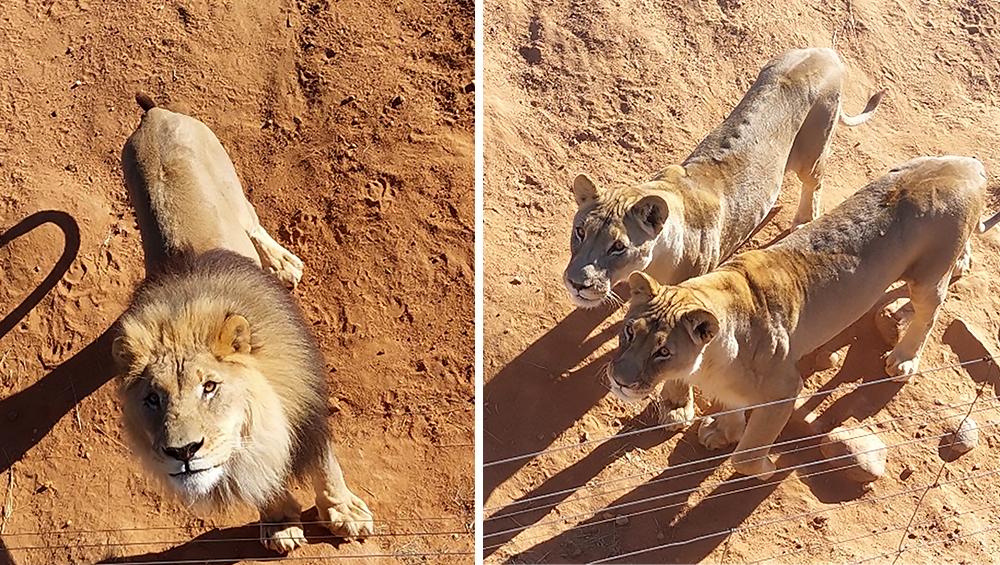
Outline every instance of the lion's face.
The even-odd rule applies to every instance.
[[[661,287],[644,273],[634,273],[629,279],[632,293],[630,310],[623,324],[618,351],[606,370],[612,393],[626,401],[637,401],[649,395],[667,379],[688,377],[699,369],[704,348],[712,341],[719,331],[719,323],[716,317],[688,295],[686,290],[674,287]]]
[[[251,388],[261,377],[252,367],[241,363],[241,355],[249,352],[249,330],[246,320],[239,316],[231,316],[223,324],[215,344],[199,344],[191,340],[144,340],[145,335],[130,335],[127,330],[114,342],[114,356],[126,375],[122,392],[126,424],[138,452],[153,472],[176,490],[185,500],[194,501],[207,497],[226,476],[234,460],[247,449],[246,431],[250,423]]]
[[[562,278],[571,299],[578,307],[593,308],[612,298],[612,288],[624,280],[631,272],[645,270],[652,260],[655,244],[668,214],[666,201],[657,194],[644,194],[633,189],[602,191],[585,175],[579,175],[574,182],[574,192],[579,207],[574,219],[570,243],[570,259]]]

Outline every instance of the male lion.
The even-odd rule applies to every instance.
[[[294,286],[301,274],[301,262],[266,235],[237,181],[231,162],[211,130],[195,119],[155,107],[150,99],[141,95],[136,98],[147,113],[123,151],[123,165],[140,226],[148,273],[117,325],[111,352],[121,372],[121,393],[127,433],[147,468],[187,503],[223,505],[244,501],[260,510],[262,543],[274,550],[287,553],[305,542],[298,506],[289,489],[291,482],[312,476],[319,518],[336,534],[351,538],[373,534],[373,517],[365,503],[347,488],[329,436],[326,373],[320,350],[293,300],[277,279]],[[260,269],[260,257],[271,266],[277,278]],[[263,248],[259,257],[251,242]]]
[[[613,287],[634,271],[645,271],[663,284],[673,284],[708,272],[733,253],[751,235],[773,206],[779,194],[785,171],[794,171],[802,182],[800,201],[793,226],[800,226],[819,216],[822,175],[836,123],[855,127],[873,116],[884,92],[872,95],[863,113],[855,117],[842,114],[841,95],[845,67],[835,51],[823,48],[791,50],[768,61],[743,99],[719,127],[712,131],[680,165],[671,165],[638,186],[600,187],[584,173],[575,178],[572,189],[579,207],[574,219],[570,259],[564,273],[564,283],[575,305],[588,309],[614,298]],[[694,417],[694,400],[689,387],[668,383],[657,406],[661,423],[679,426]]]
[[[631,301],[615,359],[607,367],[612,391],[625,400],[640,400],[662,382],[677,378],[697,386],[731,411],[703,420],[698,433],[700,442],[711,450],[739,441],[732,459],[737,472],[768,479],[776,468],[768,456],[769,448],[788,420],[802,384],[795,362],[841,332],[872,308],[895,280],[906,281],[914,311],[911,323],[885,359],[887,374],[904,379],[918,371],[920,356],[954,273],[968,264],[969,238],[977,229],[984,206],[986,177],[982,163],[970,157],[920,157],[899,166],[853,195],[836,208],[770,248],[741,253],[712,272],[672,286],[662,286],[641,271],[630,275]],[[748,421],[740,409],[754,406]]]

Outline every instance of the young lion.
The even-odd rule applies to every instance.
[[[739,441],[732,460],[738,472],[767,479],[776,468],[766,453],[790,416],[802,383],[795,364],[800,358],[830,340],[875,305],[888,286],[900,279],[906,282],[914,310],[912,323],[886,358],[886,372],[904,379],[918,370],[920,356],[955,269],[966,263],[969,237],[976,232],[984,205],[986,177],[982,164],[976,159],[950,156],[917,158],[901,165],[847,199],[841,205],[770,248],[742,253],[712,272],[672,286],[661,286],[645,273],[635,272],[629,277],[632,295],[616,358],[607,369],[613,392],[627,400],[638,400],[666,381],[677,379],[695,385],[730,409],[773,403],[753,409],[748,422],[740,410],[703,420],[698,435],[703,446],[713,449]]]
[[[140,226],[148,273],[117,325],[111,351],[121,373],[121,393],[127,434],[149,471],[186,502],[225,505],[239,501],[260,509],[262,543],[274,550],[287,553],[305,542],[299,508],[288,487],[293,481],[312,476],[319,518],[336,534],[351,538],[373,534],[373,517],[365,503],[347,488],[329,436],[326,373],[320,350],[293,300],[277,279],[292,285],[301,277],[301,262],[269,237],[258,224],[256,214],[240,188],[231,162],[212,132],[198,120],[154,107],[148,97],[138,96],[139,104],[148,111],[123,151],[123,165]],[[261,257],[277,273],[277,278],[260,269]],[[262,248],[259,257],[252,241]]]
[[[778,197],[784,172],[795,171],[802,183],[800,202],[793,225],[798,226],[815,219],[820,212],[820,192],[824,166],[836,122],[852,127],[866,122],[874,113],[884,92],[873,94],[863,113],[855,117],[842,114],[841,97],[844,67],[835,50],[814,48],[788,51],[766,63],[753,85],[726,120],[706,137],[681,165],[670,165],[644,184],[603,189],[582,173],[573,181],[573,191],[579,207],[575,215],[569,263],[564,274],[564,283],[575,305],[586,308],[597,306],[613,296],[612,289],[633,271],[645,271],[660,282],[672,284],[709,272],[741,245],[769,212]],[[694,417],[694,401],[689,387],[666,385],[658,406],[661,424],[682,423]]]

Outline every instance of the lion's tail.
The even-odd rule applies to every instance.
[[[135,99],[137,103],[144,111],[148,111],[157,106],[152,97],[145,93],[141,92],[137,92],[135,95]]]
[[[841,111],[839,117],[840,123],[848,127],[854,127],[862,124],[868,121],[875,113],[886,90],[882,89],[875,93],[868,101],[862,113],[855,116],[848,115]]]

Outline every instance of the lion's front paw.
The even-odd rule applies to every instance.
[[[691,403],[681,406],[675,406],[665,401],[659,400],[654,403],[658,423],[662,425],[665,431],[670,432],[681,431],[695,418],[695,406]]]
[[[742,433],[742,429],[738,430],[730,429],[724,425],[724,419],[707,416],[702,421],[698,429],[698,437],[699,443],[709,450],[716,450],[721,449],[738,442]]]
[[[885,364],[887,374],[891,377],[895,377],[892,381],[899,382],[906,382],[908,378],[918,372],[920,359],[918,354],[912,356],[894,349],[886,355]]]
[[[762,481],[766,481],[772,477],[776,469],[775,465],[768,455],[764,455],[744,460],[733,460],[734,469],[739,473],[746,476],[753,476]]]
[[[341,503],[325,502],[316,502],[320,518],[334,534],[348,539],[363,538],[374,534],[374,524],[373,515],[363,500],[350,492],[350,499],[346,502]]]
[[[260,539],[263,545],[268,549],[279,553],[286,554],[299,547],[305,545],[306,541],[303,530],[299,525],[293,524],[261,524]]]

